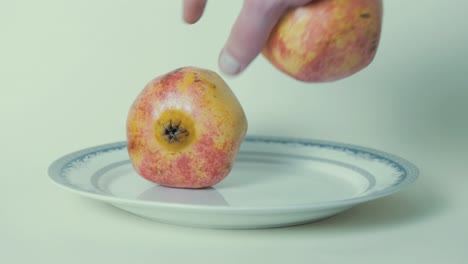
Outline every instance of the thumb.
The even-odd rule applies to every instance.
[[[287,6],[273,3],[278,1],[245,0],[239,15],[231,31],[228,39],[219,57],[219,67],[225,74],[232,75],[236,75],[243,71],[262,50],[266,42],[271,31],[285,10]]]

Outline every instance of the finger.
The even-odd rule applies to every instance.
[[[201,17],[204,11],[206,4],[207,0],[184,0],[183,5],[183,18],[186,23],[192,24],[197,22]]]
[[[219,66],[222,71],[229,75],[235,75],[243,71],[260,52],[265,44],[272,29],[286,9],[286,5],[272,4],[275,1],[245,0],[239,15],[232,29],[229,37],[223,49],[219,58]]]

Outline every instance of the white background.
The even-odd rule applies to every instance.
[[[385,16],[381,44],[374,62],[363,71],[345,80],[323,84],[302,84],[278,72],[263,57],[258,57],[247,71],[237,78],[225,77],[243,105],[249,120],[249,133],[330,140],[361,145],[400,155],[416,164],[422,172],[417,183],[397,194],[361,205],[328,220],[296,227],[266,230],[244,231],[209,230],[180,227],[148,221],[101,203],[82,198],[58,188],[48,180],[47,169],[52,160],[78,149],[125,139],[125,119],[130,104],[146,83],[154,77],[181,66],[192,65],[217,70],[218,55],[243,1],[209,1],[205,15],[198,25],[188,26],[181,21],[181,1],[131,0],[72,1],[54,0],[33,1],[16,0],[0,2],[0,134],[1,138],[0,165],[0,263],[9,263],[345,263],[466,263],[468,243],[468,178],[466,167],[468,160],[468,59],[467,0],[384,1]]]

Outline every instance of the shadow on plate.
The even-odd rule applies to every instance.
[[[138,197],[139,200],[152,201],[165,203],[169,203],[189,205],[200,205],[225,206],[229,204],[220,193],[215,189],[211,187],[200,189],[182,189],[166,187],[158,185],[156,185],[141,193]]]

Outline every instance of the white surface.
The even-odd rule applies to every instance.
[[[19,0],[0,2],[0,98],[2,189],[0,196],[0,263],[121,263],[138,262],[179,263],[282,263],[424,263],[465,263],[468,256],[467,164],[468,156],[468,103],[467,57],[468,37],[466,14],[468,2],[456,0],[434,0],[418,1],[384,0],[385,10],[383,38],[375,60],[367,69],[346,80],[327,84],[301,84],[280,74],[260,56],[240,78],[225,78],[241,101],[249,118],[249,133],[312,138],[345,142],[379,149],[405,157],[420,167],[420,177],[416,183],[401,193],[356,207],[340,215],[317,223],[289,228],[249,231],[222,231],[179,227],[157,223],[129,215],[115,208],[71,194],[51,184],[47,176],[47,167],[55,158],[78,149],[124,139],[125,120],[129,105],[147,82],[155,76],[183,65],[194,65],[215,69],[217,56],[242,1],[210,1],[204,19],[196,26],[183,25],[180,18],[180,1],[89,1],[32,1]]]
[[[74,152],[59,158],[51,164],[48,171],[52,182],[67,190],[85,197],[108,203],[131,213],[160,222],[192,227],[223,229],[249,229],[283,227],[313,222],[335,215],[361,203],[373,200],[393,194],[408,186],[415,181],[418,175],[418,170],[413,164],[399,157],[376,150],[332,142],[275,137],[246,136],[236,159],[235,165],[227,178],[210,188],[198,189],[181,189],[164,187],[148,181],[137,175],[129,160],[126,141],[96,146]]]

